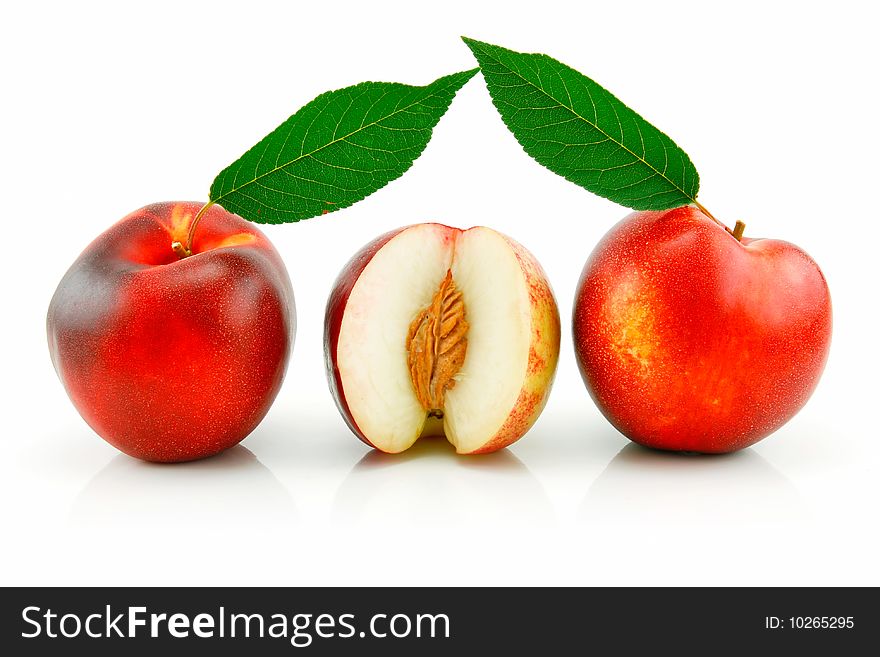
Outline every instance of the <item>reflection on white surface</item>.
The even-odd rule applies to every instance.
[[[107,526],[130,525],[184,527],[207,527],[228,524],[236,528],[264,526],[268,522],[283,524],[293,522],[296,516],[294,504],[287,490],[267,467],[263,464],[245,447],[238,445],[212,458],[180,464],[152,464],[119,454],[94,476],[75,499],[69,518],[76,525]]]
[[[423,438],[404,453],[393,455],[374,450],[365,455],[352,469],[336,493],[333,510],[335,520],[352,524],[421,525],[476,525],[480,526],[546,523],[553,520],[553,511],[543,488],[522,461],[506,448],[491,454],[472,456],[459,456],[443,438]]]
[[[799,493],[790,481],[753,449],[722,455],[684,454],[654,450],[632,443],[621,449],[591,486],[580,510],[580,518],[585,521],[600,520],[606,522],[676,524],[736,523],[777,523],[802,519],[806,511]]]

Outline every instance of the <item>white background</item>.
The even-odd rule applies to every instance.
[[[880,584],[878,564],[878,275],[878,48],[873,3],[719,3],[589,3],[434,3],[430,12],[420,3],[183,3],[15,3],[6,8],[0,29],[3,247],[0,502],[0,583],[5,584],[481,584]],[[123,215],[153,201],[205,200],[213,176],[317,93],[370,79],[424,84],[446,73],[476,66],[460,34],[526,51],[548,52],[594,78],[670,135],[688,152],[702,176],[701,202],[730,225],[743,218],[749,235],[787,239],[807,250],[823,268],[832,291],[835,325],[831,356],[821,385],[804,410],[783,429],[751,449],[726,457],[683,457],[652,452],[631,445],[600,416],[578,378],[569,330],[573,292],[582,265],[599,237],[628,212],[557,177],[527,157],[500,121],[479,75],[461,91],[421,157],[406,175],[354,207],[326,217],[264,229],[286,259],[297,297],[299,329],[285,385],[265,421],[240,446],[213,460],[174,466],[149,465],[117,453],[86,426],[68,400],[49,362],[44,323],[50,297],[67,267],[90,241]],[[360,245],[391,228],[428,219],[459,226],[486,224],[521,240],[542,262],[557,293],[564,328],[560,367],[548,407],[532,431],[512,448],[488,457],[462,458],[437,442],[395,457],[372,453],[351,435],[335,409],[324,379],[321,334],[325,299],[339,269]]]

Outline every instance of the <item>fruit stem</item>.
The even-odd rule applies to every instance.
[[[745,227],[745,223],[738,219],[732,232],[733,237],[735,237],[739,242],[742,239]]]
[[[178,241],[174,241],[171,246],[176,255],[181,259],[192,255],[192,246],[195,230],[200,220],[210,207],[214,205],[214,201],[209,201],[201,207],[195,216],[189,227],[185,244]]]

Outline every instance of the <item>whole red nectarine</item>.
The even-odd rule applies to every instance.
[[[67,271],[51,300],[47,320],[48,341],[53,364],[74,405],[89,425],[101,436],[126,454],[150,461],[184,461],[209,456],[233,446],[254,429],[268,411],[282,383],[295,330],[295,309],[291,283],[281,258],[267,238],[250,223],[214,204],[203,214],[192,243],[192,254],[186,257],[172,249],[172,242],[186,243],[188,231],[201,203],[162,203],[149,206],[128,215],[92,242]]]
[[[832,327],[831,300],[824,276],[817,265],[802,249],[781,240],[738,238],[693,206],[664,211],[631,213],[604,237],[585,264],[576,294],[573,321],[575,349],[582,376],[599,409],[614,426],[633,441],[655,448],[713,453],[733,451],[755,443],[785,424],[806,402],[819,381],[829,350]]]

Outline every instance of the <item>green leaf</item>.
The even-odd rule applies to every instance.
[[[695,202],[699,186],[699,176],[688,156],[666,135],[654,127],[605,89],[584,75],[547,55],[521,53],[463,37],[479,63],[493,101],[503,120],[527,153],[545,167],[592,192],[619,204],[638,210],[661,210]]]
[[[217,176],[211,186],[209,200],[251,221],[263,223],[293,222],[331,212],[350,206],[402,175],[425,148],[435,126],[448,108],[455,94],[479,69],[444,76],[426,86],[419,87],[396,83],[367,82],[322,94],[303,107]]]

